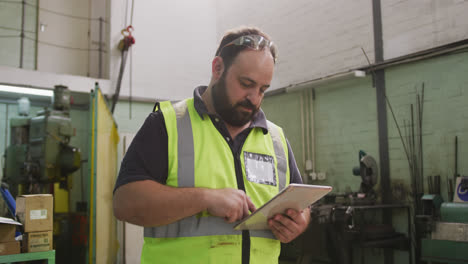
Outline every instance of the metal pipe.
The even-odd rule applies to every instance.
[[[309,135],[309,124],[310,116],[309,107],[309,103],[307,99],[308,97],[308,90],[305,91],[305,95],[306,101],[305,99],[306,105],[306,113],[305,117],[306,117],[305,121],[306,133],[306,147],[307,153],[306,164],[303,165],[306,165],[310,159],[310,151],[309,146],[310,142]],[[307,169],[307,166],[306,167]]]
[[[24,40],[25,34],[24,36],[25,18],[25,0],[23,0],[22,3],[22,11],[21,24],[20,43],[20,61],[19,68],[23,68],[23,64],[24,48]]]
[[[388,97],[385,96],[385,97],[387,104],[388,105],[394,121],[396,125],[399,135],[403,145],[404,150],[408,160],[410,161],[410,158],[408,150],[406,145],[405,144],[399,125],[397,121],[392,107],[388,98]],[[410,165],[411,167],[411,164]]]
[[[39,12],[40,0],[37,0],[36,5],[36,24],[35,26],[36,30],[35,35],[36,39],[35,40],[35,53],[34,70],[37,70],[38,68],[38,46],[39,32],[38,28],[39,22]]]
[[[87,76],[90,77],[91,75],[91,69],[92,57],[94,54],[93,55],[91,50],[92,46],[92,33],[91,26],[92,19],[88,20],[88,35],[87,33],[88,41],[88,51],[87,72]],[[92,11],[92,0],[88,0],[88,17],[92,17],[93,16]]]
[[[420,177],[421,185],[424,186],[424,168],[423,163],[424,165],[423,158],[423,138],[422,133],[423,135],[422,125],[423,119],[424,99],[424,94],[425,84],[423,81],[422,86],[421,98],[420,109],[420,120],[419,124],[420,128],[420,171]]]
[[[132,82],[133,84],[132,78],[133,74],[132,69],[133,62],[132,57],[132,49],[130,49],[129,52],[129,88],[129,118],[131,121],[132,117]]]
[[[306,160],[305,151],[305,143],[304,145],[305,140],[305,136],[304,115],[304,101],[303,96],[300,96],[300,100],[301,116],[301,127],[302,145],[301,143],[302,149],[302,154],[303,168],[305,172],[305,164]]]
[[[99,66],[99,70],[98,77],[101,78],[102,78],[102,45],[103,25],[103,21],[102,17],[99,17],[99,46],[98,50],[99,54],[99,61],[98,59]]]
[[[456,177],[458,177],[458,136],[455,136],[455,165],[454,172],[455,170],[454,177],[454,182],[456,182]]]
[[[434,194],[436,194],[440,195],[440,175],[436,175],[435,177],[434,175]]]
[[[5,117],[5,136],[4,143],[5,141],[4,146],[5,150],[6,150],[8,142],[8,125],[9,115],[8,117],[9,113],[9,104],[6,104],[5,106],[6,110]]]
[[[311,154],[312,170],[314,173],[316,165],[315,161],[316,157],[315,152],[315,142],[314,123],[314,88],[312,88],[312,89],[310,92],[310,99],[309,97],[310,105],[310,130],[311,142],[310,140],[311,145],[310,146],[311,150]]]
[[[413,104],[410,105],[411,121],[411,141],[410,145],[411,153],[411,157],[413,166],[412,167],[413,171],[413,175],[415,175],[417,185],[416,185],[418,193],[420,193],[420,189],[421,187],[419,181],[418,183],[418,178],[416,173],[417,169],[416,168],[417,166],[415,156],[415,143],[414,136],[415,138],[414,125],[414,111]]]
[[[406,55],[392,59],[388,60],[365,67],[359,68],[359,70],[372,71],[383,69],[399,65],[427,59],[434,57],[443,55],[452,52],[468,48],[468,38],[460,41],[441,46]]]
[[[428,187],[429,191],[428,189],[429,194],[433,194],[433,180],[432,176],[428,176]]]

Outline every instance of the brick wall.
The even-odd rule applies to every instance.
[[[468,13],[468,1],[458,0],[448,0],[444,1],[430,0],[419,1],[401,0],[386,0],[382,2],[382,12],[384,44],[384,53],[385,59],[388,59],[423,50],[457,41],[468,38],[468,20],[465,15]]]
[[[459,172],[463,175],[468,175],[468,107],[468,53],[464,51],[453,54],[389,68],[385,70],[386,92],[402,131],[404,134],[403,120],[410,121],[410,104],[414,104],[416,109],[416,89],[421,95],[421,85],[425,83],[423,118],[423,158],[425,182],[425,189],[427,193],[427,176],[441,175],[441,192],[443,199],[447,202],[447,177],[453,177],[454,169],[454,137],[458,136],[459,160]],[[375,158],[379,164],[376,100],[375,90],[372,86],[371,77],[360,79],[352,79],[328,84],[316,87],[316,97],[314,101],[315,134],[317,171],[327,172],[327,179],[323,181],[315,181],[314,184],[332,185],[335,191],[340,193],[359,190],[360,178],[352,176],[351,168],[358,165],[358,151],[362,149]],[[263,108],[268,118],[284,127],[301,169],[302,140],[296,140],[301,134],[299,103],[302,92],[291,94],[266,97]],[[411,202],[411,183],[408,162],[390,110],[387,107],[391,188],[395,202]],[[406,232],[406,215],[403,211],[395,213],[393,218],[397,231]],[[406,252],[395,251],[395,263],[407,263],[408,256]],[[383,263],[380,254],[366,254],[366,259],[376,258],[376,263]],[[378,191],[379,184],[375,187]]]

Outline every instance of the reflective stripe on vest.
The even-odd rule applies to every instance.
[[[188,110],[186,100],[174,104],[173,106],[176,114],[177,125],[178,139],[178,179],[178,187],[194,187],[195,182],[194,175],[194,148],[192,128],[190,117]]]
[[[241,235],[243,231],[239,231],[232,229],[235,224],[228,224],[221,217],[207,216],[197,216],[197,215],[182,219],[171,224],[157,227],[144,227],[144,237],[163,238],[190,237],[222,235]],[[176,117],[177,127],[177,140],[178,162],[177,179],[178,187],[194,187],[195,183],[194,156],[194,142],[191,122],[186,100],[173,104]],[[277,160],[279,192],[286,186],[287,162],[286,154],[281,139],[281,135],[278,127],[268,121],[268,129],[272,139]],[[275,237],[270,230],[250,230],[251,237],[260,237],[264,238],[275,239]]]
[[[241,235],[242,231],[233,230],[235,223],[231,224],[226,223],[223,218],[211,216],[203,217],[191,216],[171,224],[154,228],[144,228],[144,237],[165,238],[190,237],[221,235]],[[250,236],[274,239],[275,238],[272,232],[268,230],[252,230]]]
[[[280,132],[278,127],[268,120],[268,130],[272,138],[274,147],[275,154],[277,159],[277,163],[279,187],[279,191],[283,190],[284,189],[286,184],[286,180],[287,166],[288,166],[286,156],[284,149],[282,145]]]

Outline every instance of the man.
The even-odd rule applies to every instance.
[[[265,91],[270,87],[277,50],[267,35],[255,28],[243,28],[225,33],[212,62],[212,77],[208,86],[196,87],[193,98],[173,104],[166,102],[156,104],[154,113],[150,114],[130,146],[124,158],[114,192],[114,213],[118,219],[145,227],[145,242],[142,253],[142,263],[277,263],[280,250],[280,242],[290,242],[305,230],[310,220],[310,210],[300,212],[290,209],[284,214],[275,215],[268,222],[270,230],[248,231],[237,231],[233,229],[235,222],[241,220],[269,200],[288,184],[302,182],[290,147],[281,129],[267,120],[260,107]]]

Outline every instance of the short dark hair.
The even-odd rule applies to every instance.
[[[215,56],[220,56],[223,60],[226,70],[230,67],[236,57],[242,50],[246,49],[248,48],[244,46],[232,45],[225,47],[224,46],[229,43],[242,36],[249,35],[259,35],[270,41],[271,41],[270,37],[259,29],[255,27],[249,27],[243,26],[238,28],[232,29],[226,32],[225,33],[217,49]],[[274,43],[270,46],[270,51],[273,58],[274,62],[276,62],[277,54],[276,48]]]

